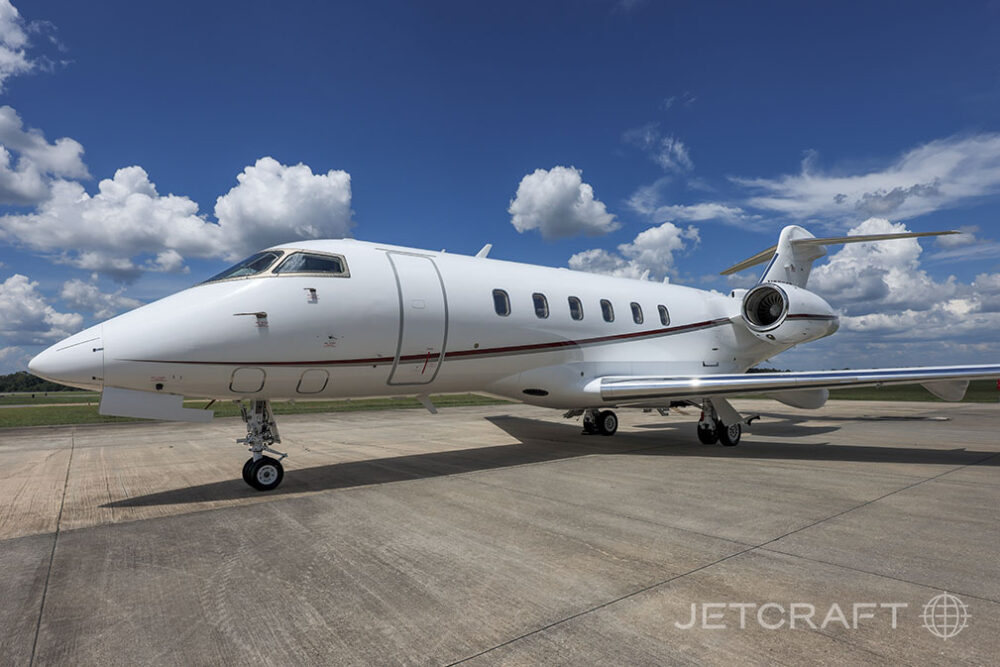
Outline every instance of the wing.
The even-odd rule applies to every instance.
[[[922,384],[932,393],[948,400],[960,400],[969,380],[1000,378],[1000,365],[977,365],[973,366],[958,366],[768,373],[758,373],[730,375],[650,376],[613,376],[600,378],[600,392],[603,400],[625,403],[650,399],[703,397],[739,394],[831,388],[916,384]]]

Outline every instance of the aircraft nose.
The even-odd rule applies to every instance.
[[[103,384],[104,358],[101,325],[97,325],[63,340],[41,352],[29,362],[28,368],[31,373],[46,380],[80,388],[101,390]]]

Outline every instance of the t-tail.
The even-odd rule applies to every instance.
[[[721,275],[729,275],[763,263],[768,262],[757,284],[773,282],[805,287],[811,271],[813,262],[827,254],[826,246],[851,243],[882,241],[910,238],[947,235],[960,233],[955,231],[888,233],[881,234],[818,238],[802,227],[795,225],[783,227],[777,244],[757,254],[726,269]]]

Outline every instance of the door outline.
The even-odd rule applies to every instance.
[[[393,271],[396,284],[399,307],[399,322],[397,340],[397,345],[387,384],[394,386],[419,385],[431,384],[436,378],[445,360],[449,330],[449,310],[447,292],[442,276],[433,256],[419,253],[414,253],[386,250],[386,256]],[[399,365],[403,340],[405,310],[401,283],[398,270],[393,259],[393,255],[402,255],[427,259],[433,268],[440,287],[443,303],[444,329],[442,340],[442,345],[435,370],[430,379],[419,382],[405,382],[393,381]]]

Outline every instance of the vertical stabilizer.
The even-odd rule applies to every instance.
[[[813,262],[827,254],[825,246],[817,244],[795,244],[794,241],[814,238],[814,235],[798,225],[789,225],[782,229],[774,255],[763,272],[758,284],[766,282],[778,282],[791,284],[801,287],[805,287],[810,274]]]

